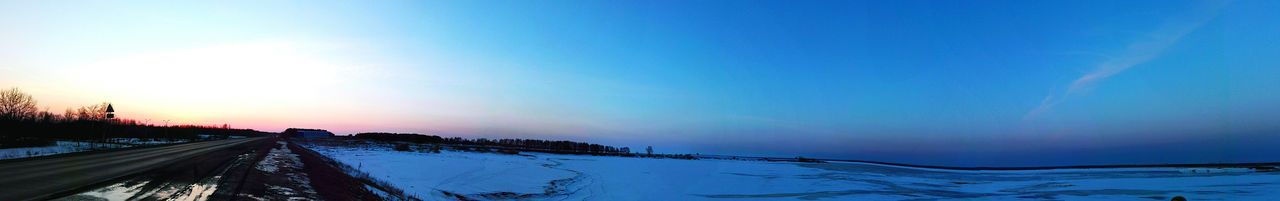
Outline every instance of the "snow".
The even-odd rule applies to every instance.
[[[139,183],[118,183],[95,190],[82,193],[76,196],[83,198],[99,198],[107,200],[127,200],[137,194],[142,192],[142,187],[150,182],[141,182]],[[73,199],[64,199],[67,200],[75,200]]]
[[[221,176],[218,175],[197,183],[181,185],[170,184],[170,183],[161,184],[159,188],[146,188],[153,181],[127,181],[88,191],[62,198],[54,199],[60,201],[83,200],[104,200],[113,201],[136,200],[160,200],[183,201],[191,201],[208,200],[213,193],[217,191],[217,183],[221,180]]]
[[[1168,200],[1174,196],[1183,196],[1193,200],[1269,200],[1280,196],[1280,175],[1276,172],[1258,172],[1237,168],[1142,168],[985,171],[941,170],[858,163],[809,163],[730,160],[685,160],[526,153],[518,155],[447,151],[441,153],[399,152],[390,150],[389,146],[365,147],[361,148],[307,145],[314,150],[402,188],[408,193],[429,200],[449,200],[449,194],[462,195],[472,199],[571,200],[731,200],[754,199],[807,200],[821,199],[836,200],[1014,200],[1037,199],[1064,200]]]
[[[391,194],[375,187],[367,185],[364,185],[365,189],[373,193],[377,196],[381,198],[384,198],[384,200],[392,200],[386,198],[391,198],[392,196]]]
[[[38,147],[8,148],[0,149],[0,160],[6,159],[23,158],[69,153],[89,151],[109,149],[125,148],[140,145],[172,144],[191,142],[187,140],[149,139],[131,138],[111,138],[109,143],[90,142],[80,141],[56,141],[55,145],[50,146]]]
[[[179,201],[193,201],[208,200],[213,193],[217,191],[217,182],[221,180],[221,174],[213,177],[207,181],[199,183],[191,184],[187,186],[185,191],[181,191],[177,193],[171,198],[168,200]]]
[[[276,141],[281,147],[272,148],[265,158],[257,163],[256,168],[259,170],[269,173],[275,173],[281,165],[289,167],[295,167],[300,168],[302,165],[297,155],[292,153],[287,147],[287,142],[281,141]]]
[[[473,194],[505,192],[524,194],[543,193],[548,181],[573,176],[571,172],[543,167],[555,163],[528,156],[490,154],[463,152],[445,152],[438,154],[432,154],[412,152],[399,152],[387,150],[343,149],[323,149],[312,147],[312,149],[360,170],[371,173],[373,177],[390,182],[405,190],[407,194],[426,195],[436,194],[438,190],[467,195]],[[332,157],[337,155],[342,157]]]
[[[153,139],[131,138],[112,138],[108,140],[115,143],[121,143],[135,145],[151,145],[166,144],[170,144],[183,143],[190,142],[190,140],[184,139]]]
[[[88,200],[126,201],[127,200],[159,200],[182,201],[193,201],[208,200],[212,194],[218,190],[218,186],[223,174],[227,173],[225,169],[216,175],[194,183],[168,183],[161,181],[149,181],[132,179],[117,183],[104,187],[61,198],[53,199],[59,201]],[[156,184],[152,186],[147,186],[150,184]]]
[[[130,145],[113,144],[73,141],[56,141],[55,145],[40,147],[34,147],[12,148],[0,149],[0,159],[8,159],[34,157],[41,156],[88,151],[97,150],[129,147]]]
[[[288,143],[284,141],[277,141],[278,147],[271,149],[267,156],[256,164],[256,169],[266,172],[269,174],[274,174],[282,170],[287,170],[283,172],[291,182],[297,185],[301,189],[296,189],[282,186],[268,185],[268,190],[273,194],[286,196],[290,200],[312,200],[317,197],[317,192],[311,187],[310,180],[305,173],[302,173],[303,165],[297,154],[292,153],[290,149],[287,147]]]

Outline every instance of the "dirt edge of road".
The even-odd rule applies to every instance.
[[[264,183],[265,178],[259,172],[254,170],[257,162],[262,160],[266,157],[276,140],[273,137],[268,140],[263,140],[252,146],[246,147],[250,154],[248,162],[236,164],[228,168],[222,180],[219,184],[219,189],[208,200],[244,200],[239,198],[246,195],[258,195],[266,190],[264,185],[254,185]]]
[[[401,189],[391,186],[384,182],[379,182],[355,172],[351,171],[349,166],[333,160],[314,151],[298,145],[298,143],[289,143],[289,148],[300,157],[304,164],[304,170],[309,176],[313,186],[324,200],[422,200],[415,197],[405,195]],[[386,198],[382,197],[371,191],[370,187],[381,192]]]

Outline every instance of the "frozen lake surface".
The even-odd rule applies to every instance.
[[[536,200],[710,200],[774,199],[781,200],[1168,200],[1174,196],[1183,196],[1193,200],[1273,200],[1280,197],[1280,172],[1256,172],[1246,169],[1191,168],[1139,168],[1002,171],[967,171],[912,168],[859,163],[807,163],[730,160],[686,160],[523,153],[519,155],[448,151],[440,153],[402,152],[393,151],[387,146],[341,147],[308,145],[312,149],[402,188],[409,194],[429,200],[446,200],[454,196],[483,200],[521,199]]]

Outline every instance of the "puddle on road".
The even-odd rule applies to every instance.
[[[212,194],[218,190],[218,184],[222,180],[223,176],[230,168],[223,167],[218,173],[210,177],[202,179],[195,183],[188,183],[184,182],[176,183],[171,182],[159,183],[155,183],[156,181],[133,179],[67,197],[56,199],[58,201],[114,201],[137,200],[163,200],[186,201],[200,201],[207,200]],[[239,164],[249,159],[251,155],[247,154],[243,154],[238,156],[232,164]]]
[[[148,181],[143,181],[145,182],[119,183],[115,184],[95,190],[59,199],[57,200],[126,200],[142,192],[142,187],[149,183]]]
[[[171,183],[160,184],[164,187],[147,190],[147,185],[151,181],[137,182],[133,181],[115,184],[105,187],[66,197],[54,200],[63,201],[83,201],[92,200],[96,201],[100,200],[111,201],[138,200],[143,200],[149,198],[157,198],[161,200],[192,201],[198,201],[207,200],[210,195],[217,190],[221,176],[215,176],[194,184],[182,185]]]

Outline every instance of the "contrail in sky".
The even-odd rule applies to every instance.
[[[1051,110],[1057,105],[1063,102],[1068,98],[1077,96],[1104,79],[1111,77],[1135,66],[1140,65],[1160,56],[1167,48],[1177,43],[1186,35],[1193,32],[1201,26],[1215,17],[1220,9],[1225,3],[1208,6],[1184,19],[1178,20],[1170,20],[1167,24],[1148,34],[1148,38],[1139,40],[1131,44],[1118,56],[1109,58],[1097,66],[1096,69],[1074,80],[1063,93],[1047,95],[1037,107],[1027,113],[1024,117],[1024,121],[1030,121]]]

